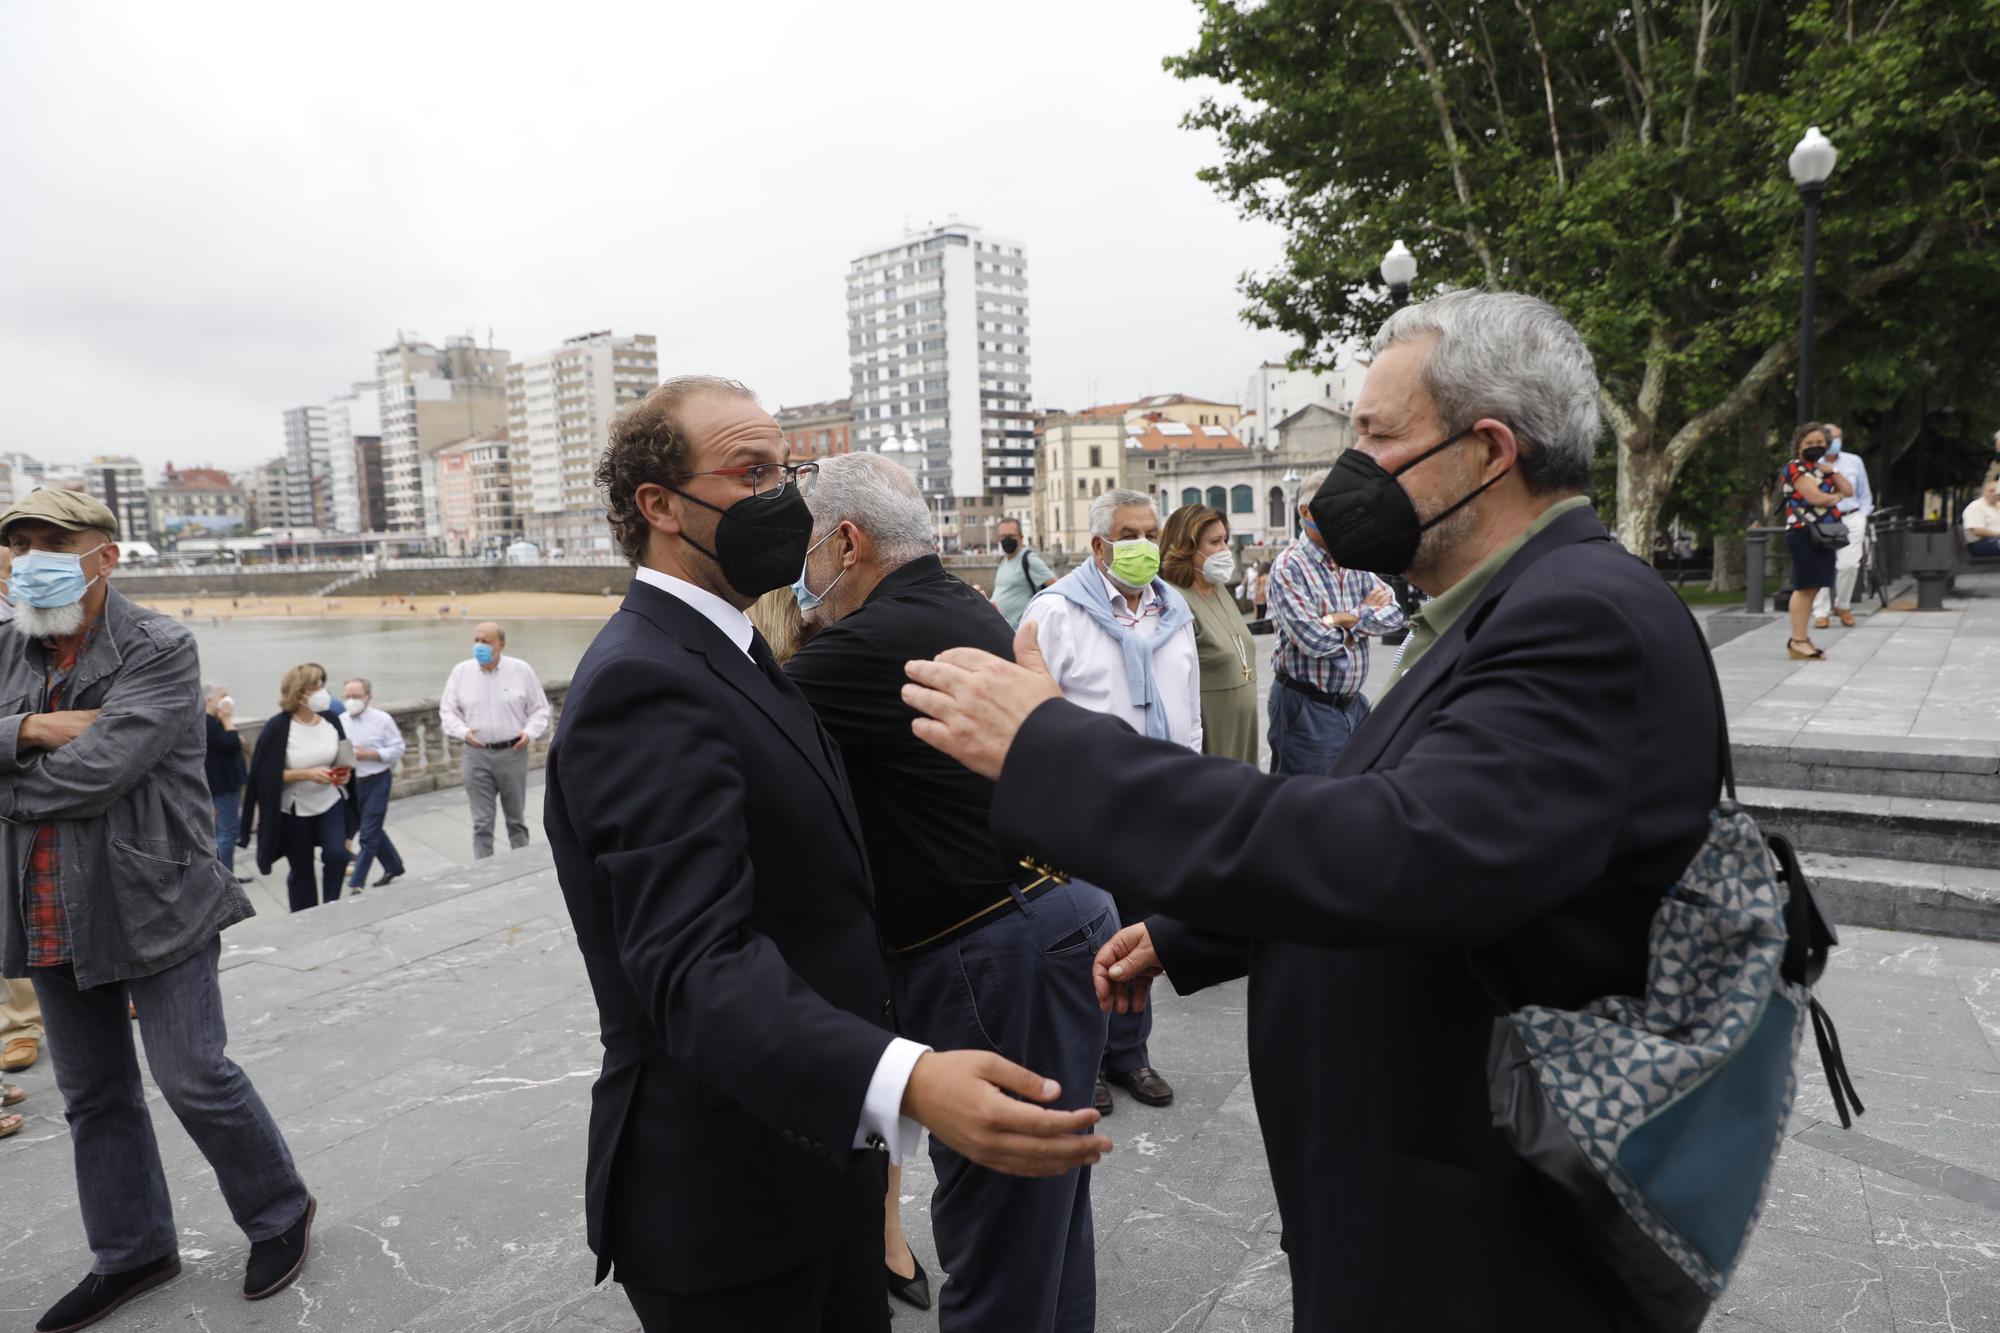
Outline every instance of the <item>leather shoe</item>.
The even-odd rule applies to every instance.
[[[1826,617],[1817,617],[1813,622],[1813,627],[1823,629],[1829,628],[1829,619]]]
[[[36,1333],[72,1333],[97,1322],[136,1297],[177,1277],[181,1271],[180,1255],[176,1251],[139,1268],[111,1275],[90,1275],[46,1312],[35,1326]]]
[[[386,873],[377,881],[374,887],[379,888],[386,886],[390,884],[402,876],[404,872],[398,871],[399,872]]]
[[[35,1038],[20,1037],[6,1043],[4,1053],[0,1053],[0,1072],[19,1072],[31,1068],[37,1061],[39,1054],[39,1043]]]
[[[1846,627],[1853,627],[1855,623],[1855,618],[1851,608],[1836,608],[1836,613],[1842,625]]]
[[[316,1201],[309,1193],[307,1209],[298,1222],[281,1235],[262,1241],[253,1242],[246,1270],[243,1298],[253,1301],[265,1299],[288,1287],[303,1268],[309,1253],[311,1228],[316,1212]]]
[[[1114,1106],[1109,1086],[1101,1072],[1096,1079],[1093,1097],[1093,1105],[1102,1118],[1113,1114]]]
[[[1149,1106],[1162,1107],[1172,1104],[1174,1096],[1173,1089],[1158,1072],[1149,1067],[1142,1067],[1134,1070],[1108,1073],[1106,1077],[1112,1082],[1122,1087],[1137,1100]]]
[[[885,1264],[884,1269],[887,1288],[891,1295],[920,1310],[929,1310],[933,1304],[927,1272],[912,1251],[911,1256],[914,1271],[912,1277],[904,1278]]]

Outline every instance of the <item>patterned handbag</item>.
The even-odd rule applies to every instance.
[[[1764,836],[1738,804],[1718,681],[1725,795],[1711,814],[1707,839],[1659,907],[1651,924],[1647,986],[1640,996],[1606,996],[1575,1011],[1536,1006],[1513,1009],[1496,1019],[1487,1063],[1494,1122],[1536,1176],[1563,1229],[1632,1328],[1649,1333],[1694,1333],[1724,1289],[1760,1211],[1795,1094],[1795,1060],[1809,1016],[1842,1127],[1864,1109],[1848,1077],[1833,1025],[1811,993],[1837,940],[1785,838]],[[1475,958],[1474,971],[1497,1000],[1503,993]]]

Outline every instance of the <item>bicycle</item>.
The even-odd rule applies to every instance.
[[[1866,520],[1864,544],[1859,565],[1856,572],[1856,586],[1864,596],[1872,595],[1876,597],[1881,608],[1886,611],[1890,605],[1890,587],[1878,560],[1880,523],[1887,516],[1898,512],[1899,506],[1887,506],[1876,509]]]

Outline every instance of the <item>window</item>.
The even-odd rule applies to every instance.
[[[1205,502],[1208,507],[1219,512],[1227,512],[1227,494],[1224,488],[1220,486],[1212,486],[1207,489]]]
[[[1102,451],[1100,446],[1089,446],[1089,467],[1098,468],[1102,467]]]
[[[1188,487],[1181,492],[1181,505],[1197,505],[1201,503],[1201,493],[1198,488]]]
[[[1269,489],[1267,496],[1267,506],[1266,527],[1272,529],[1283,529],[1287,528],[1284,491],[1279,486],[1274,486]]]
[[[1088,496],[1088,492],[1086,480],[1082,478],[1077,478],[1077,490],[1080,497]]]
[[[1233,514],[1254,514],[1255,510],[1253,489],[1247,484],[1238,484],[1231,488],[1230,496],[1231,500],[1229,512]]]

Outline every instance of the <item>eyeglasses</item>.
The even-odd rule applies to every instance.
[[[686,474],[689,478],[707,475],[742,478],[750,484],[754,496],[765,499],[775,496],[789,483],[796,483],[802,496],[812,494],[815,489],[820,466],[816,461],[797,464],[764,464],[711,470]]]

